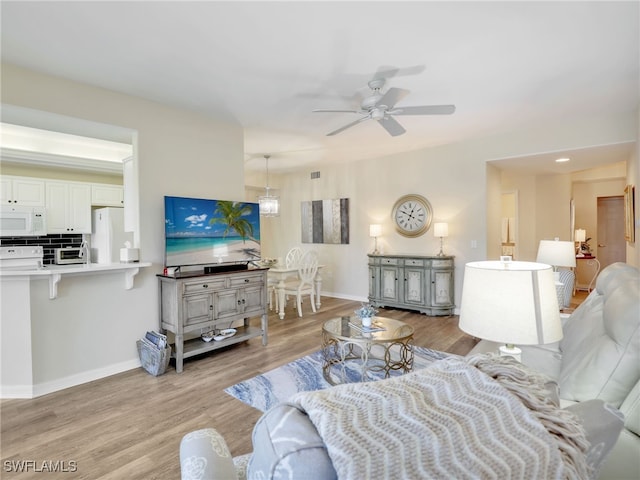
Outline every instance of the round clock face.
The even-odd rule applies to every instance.
[[[429,229],[432,219],[432,209],[430,204],[427,199],[419,195],[413,194],[402,196],[395,204],[392,211],[392,218],[396,226],[396,230],[404,236],[413,237],[421,235]]]

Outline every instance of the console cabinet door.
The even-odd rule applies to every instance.
[[[379,268],[373,265],[369,265],[368,269],[369,273],[368,283],[369,299],[370,302],[376,302],[379,298],[379,281],[378,283]]]
[[[192,325],[205,322],[212,320],[213,306],[213,299],[211,294],[197,294],[184,297],[184,325]]]
[[[383,304],[385,301],[398,302],[399,298],[398,279],[398,267],[385,265],[380,267],[381,277],[381,299]]]
[[[453,306],[454,301],[453,298],[453,271],[449,270],[432,270],[432,292],[431,305],[435,307],[448,307]]]
[[[425,272],[424,267],[411,267],[405,266],[404,271],[404,302],[408,304],[413,304],[417,306],[421,306],[425,304],[426,292]]]
[[[252,316],[262,314],[264,310],[264,306],[266,302],[264,285],[262,283],[258,284],[254,284],[243,289],[241,296],[242,296],[242,306],[244,314],[248,316]]]
[[[232,288],[230,289],[226,289],[214,292],[214,298],[213,302],[214,308],[214,316],[215,320],[219,320],[236,316],[242,312],[242,301],[240,295],[240,289],[236,288]]]

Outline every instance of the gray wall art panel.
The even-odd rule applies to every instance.
[[[301,239],[302,243],[349,244],[349,198],[342,199],[322,200],[301,202]]]

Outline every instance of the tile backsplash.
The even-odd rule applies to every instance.
[[[44,256],[43,261],[45,265],[54,263],[54,251],[56,248],[75,247],[80,247],[82,240],[82,234],[54,234],[50,235],[33,237],[0,237],[0,246],[14,246],[39,245],[43,247],[43,252]]]

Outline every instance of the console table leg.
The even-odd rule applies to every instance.
[[[175,354],[176,364],[176,372],[180,374],[183,370],[183,346],[184,342],[183,336],[183,334],[175,335],[175,346],[176,350]]]
[[[268,342],[268,318],[267,314],[263,314],[261,318],[261,327],[263,332],[262,339],[262,346],[266,346]]]

